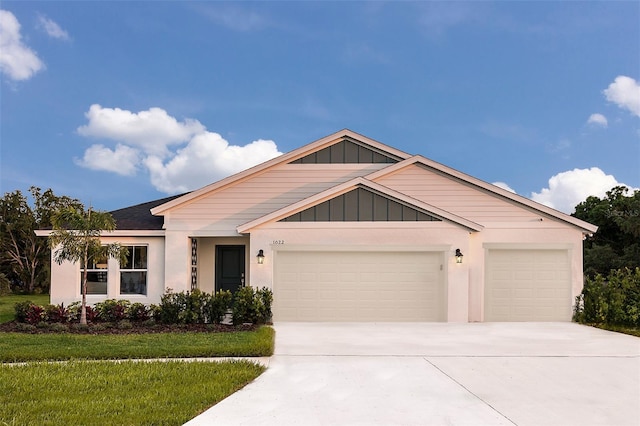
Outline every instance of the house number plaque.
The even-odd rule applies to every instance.
[[[272,243],[272,245],[281,245],[285,244],[285,241],[283,240],[273,240]]]

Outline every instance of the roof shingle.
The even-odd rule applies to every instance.
[[[116,210],[110,212],[115,220],[117,230],[163,230],[164,217],[160,216],[153,216],[149,210],[186,194],[181,194],[152,201]]]

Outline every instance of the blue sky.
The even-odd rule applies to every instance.
[[[640,2],[621,2],[67,2],[3,1],[0,7],[1,162],[0,191],[26,190],[32,185],[77,198],[102,210],[112,210],[193,189],[339,130],[347,128],[410,153],[422,155],[491,183],[500,182],[518,193],[567,212],[588,195],[601,195],[617,183],[640,188]]]

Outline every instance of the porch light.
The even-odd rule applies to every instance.
[[[257,260],[258,264],[263,264],[264,262],[265,257],[264,253],[262,249],[260,249],[257,255]]]
[[[455,253],[456,263],[461,264],[463,259],[463,255],[459,248],[457,248]]]

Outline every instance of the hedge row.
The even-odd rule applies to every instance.
[[[606,277],[599,274],[592,279],[586,276],[582,293],[576,299],[574,314],[574,320],[581,323],[602,324],[633,326],[640,326],[640,268],[630,269],[625,267],[624,269],[612,270]]]
[[[196,289],[191,292],[174,293],[169,291],[162,296],[159,305],[147,305],[140,303],[133,303],[124,299],[120,300],[110,299],[97,303],[93,306],[87,305],[86,309],[87,321],[91,323],[116,323],[124,320],[137,323],[152,321],[168,324],[221,323],[229,313],[234,324],[250,323],[261,324],[271,321],[272,292],[267,288],[257,289],[247,286],[238,290],[235,295],[228,291],[220,291],[209,294]],[[62,304],[41,306],[28,301],[15,304],[15,318],[17,322],[35,325],[41,323],[72,323],[80,321],[81,302],[76,302],[66,307]]]

